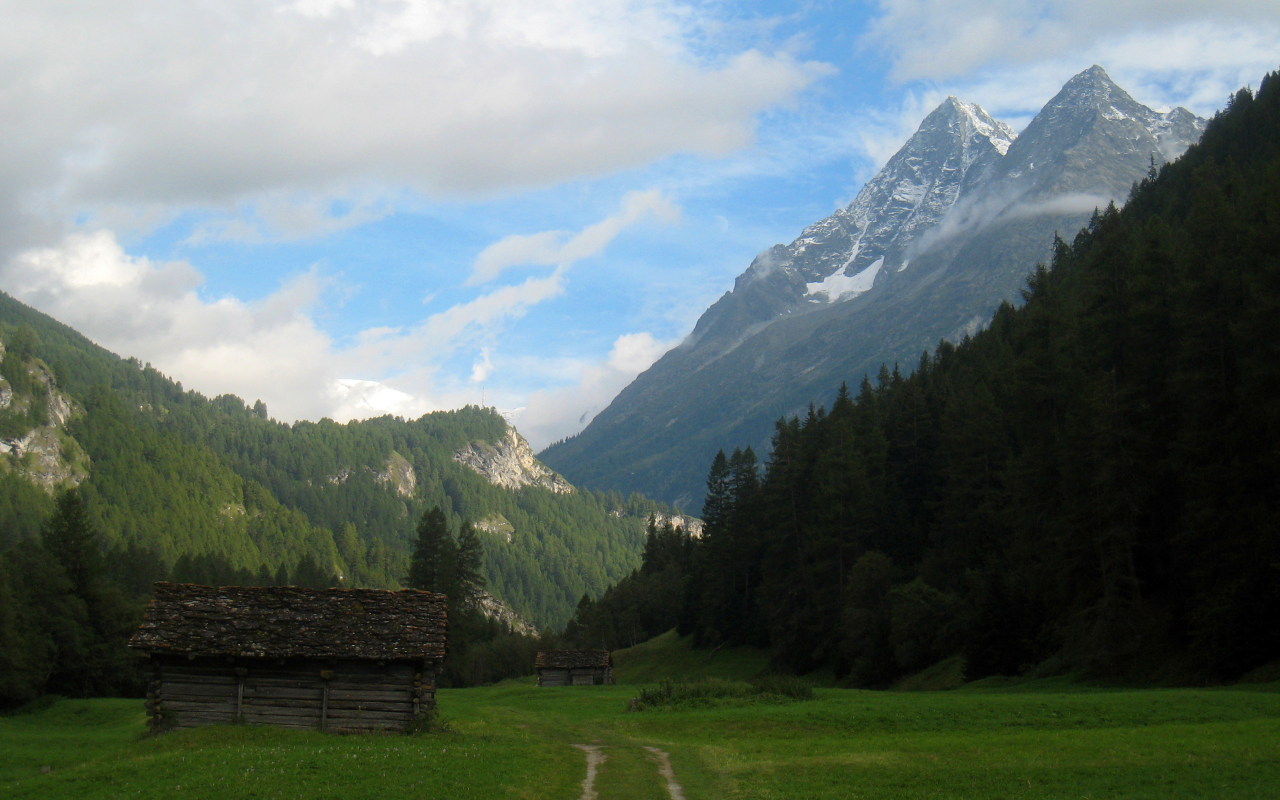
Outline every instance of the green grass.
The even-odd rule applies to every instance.
[[[143,738],[142,704],[132,700],[64,700],[39,712],[0,718],[0,797],[421,798],[579,798],[586,760],[573,743],[601,745],[607,757],[595,784],[601,800],[658,800],[667,796],[646,745],[666,751],[689,800],[729,798],[1229,798],[1236,800],[1280,797],[1280,684],[1207,689],[1099,689],[1058,680],[1024,682],[1012,688],[988,683],[950,692],[879,692],[815,688],[812,700],[624,712],[636,686],[537,688],[527,679],[479,689],[441,690],[440,707],[453,732],[421,735],[343,736],[231,725]]]

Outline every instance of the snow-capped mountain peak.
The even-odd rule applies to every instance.
[[[1006,153],[1017,135],[1009,126],[992,118],[981,106],[950,96],[924,119],[915,133],[847,207],[808,227],[790,245],[775,247],[761,254],[738,282],[741,288],[761,279],[784,280],[795,290],[795,310],[855,298],[871,289],[881,275],[901,270],[907,263],[906,247],[925,229],[935,226],[944,218],[966,185],[972,184]]]

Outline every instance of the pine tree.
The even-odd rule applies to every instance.
[[[473,525],[469,522],[463,521],[458,534],[452,579],[455,605],[461,608],[472,608],[477,604],[485,586],[485,579],[483,571],[484,553],[483,547]]]
[[[103,577],[105,566],[96,533],[79,493],[74,490],[67,490],[58,496],[55,513],[45,526],[42,536],[42,544],[58,561],[71,581],[76,594],[82,597],[87,595],[93,582]]]
[[[453,588],[450,584],[457,556],[456,544],[450,534],[447,518],[438,505],[426,510],[418,523],[416,540],[410,563],[409,573],[404,582],[411,588],[447,594]]]

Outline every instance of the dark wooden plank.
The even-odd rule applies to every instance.
[[[220,684],[235,684],[237,679],[235,675],[222,675],[202,674],[165,670],[161,678],[161,682],[171,682],[175,681],[187,683]]]
[[[318,730],[318,725],[314,723],[293,722],[281,721],[269,721],[271,722],[254,723],[275,727],[298,730]]]
[[[327,721],[329,725],[372,724],[390,724],[405,725],[414,718],[411,714],[393,714],[385,712],[376,715],[372,714],[333,716],[329,717]]]
[[[252,701],[246,699],[242,704],[242,711],[252,708],[257,709],[280,708],[315,709],[317,715],[322,705],[321,698],[307,699],[281,698],[257,698]]]
[[[355,674],[334,669],[331,680],[359,684],[371,683],[408,684],[414,681],[413,673],[408,672],[400,674]]]
[[[253,698],[278,698],[305,699],[319,701],[323,694],[323,687],[282,687],[255,685],[246,683],[243,695],[246,700]]]
[[[314,729],[318,729],[320,719],[318,714],[314,716],[305,716],[278,714],[263,715],[245,715],[241,718],[246,724],[271,725],[280,725]]]
[[[156,701],[161,703],[180,702],[209,704],[213,705],[228,704],[234,706],[236,701],[235,695],[221,695],[174,693],[166,692]]]
[[[220,685],[181,683],[166,683],[161,689],[161,696],[172,694],[197,695],[216,697],[236,697],[236,684]]]
[[[259,675],[251,672],[245,679],[246,686],[264,686],[280,688],[309,688],[318,690],[323,687],[324,682],[318,675],[313,678],[288,678]]]
[[[411,699],[411,694],[408,690],[388,691],[375,691],[371,690],[359,691],[347,691],[336,689],[331,689],[329,695],[330,700],[375,701],[398,701]]]
[[[207,710],[225,711],[234,715],[235,707],[234,700],[228,702],[212,703],[208,702],[174,701],[165,700],[162,704],[162,708],[169,711],[196,710],[194,711]]]
[[[390,687],[358,689],[347,686],[329,686],[329,696],[344,699],[360,698],[371,699],[392,699],[411,698],[414,694],[413,689],[406,687]]]
[[[165,711],[179,718],[200,718],[204,717],[230,720],[234,718],[234,709],[220,709],[204,707],[194,707],[196,708],[178,709],[166,708]]]
[[[341,711],[364,710],[377,711],[403,711],[412,712],[412,702],[367,702],[339,701],[331,699],[327,707],[332,714]]]

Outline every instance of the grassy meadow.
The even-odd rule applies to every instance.
[[[293,798],[579,798],[586,769],[584,753],[573,744],[598,745],[606,758],[593,787],[601,800],[669,797],[649,746],[666,752],[686,798],[1206,798],[1270,798],[1280,795],[1280,684],[1198,689],[1106,689],[1059,679],[1010,684],[982,682],[951,691],[889,693],[816,687],[811,700],[715,699],[627,714],[626,707],[641,685],[539,689],[528,679],[478,689],[442,690],[438,698],[449,732],[413,735],[343,736],[229,725],[146,738],[140,700],[62,700],[40,709],[0,718],[0,796],[19,798],[140,797]],[[670,637],[619,657],[619,679],[649,682],[697,671],[708,677],[740,680],[762,665],[751,651],[707,656]]]

